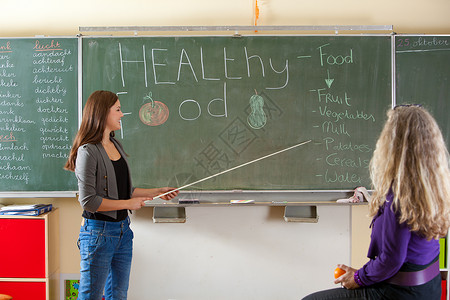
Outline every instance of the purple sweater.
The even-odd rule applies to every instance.
[[[425,265],[431,262],[438,255],[440,250],[438,240],[433,239],[429,241],[425,238],[411,232],[405,223],[401,224],[397,221],[397,217],[391,208],[392,202],[394,196],[391,190],[386,197],[386,201],[372,221],[373,226],[372,228],[371,241],[367,256],[371,259],[358,272],[359,278],[364,285],[370,285],[387,280],[396,274],[400,269],[404,263],[411,263],[419,265]]]

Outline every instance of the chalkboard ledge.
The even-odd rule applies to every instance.
[[[337,203],[336,200],[348,198],[353,195],[354,190],[240,190],[222,191],[181,191],[179,196],[169,201],[164,201],[160,199],[156,199],[150,202],[147,202],[146,206],[151,207],[176,207],[209,206],[247,206],[252,205],[275,206],[288,206],[333,205],[364,205],[368,202],[356,203]],[[238,205],[235,200],[242,200]]]
[[[338,203],[334,200],[306,201],[270,201],[272,202],[263,201],[257,202],[252,200],[248,202],[249,199],[245,199],[237,204],[236,201],[232,202],[213,202],[211,201],[207,202],[197,199],[192,201],[192,204],[185,203],[183,200],[183,204],[175,202],[168,202],[147,204],[146,206],[153,207],[153,223],[186,223],[186,207],[223,207],[232,206],[236,207],[267,206],[279,206],[284,207],[284,213],[283,217],[286,222],[318,223],[319,217],[317,211],[318,206],[330,205],[347,206],[367,205],[369,202],[353,203]]]
[[[171,208],[175,208],[182,207],[180,208],[189,207],[224,207],[231,206],[235,207],[237,206],[241,207],[246,206],[269,206],[273,207],[304,206],[361,206],[368,205],[368,202],[356,203],[338,203],[335,201],[316,201],[304,202],[301,201],[297,202],[254,202],[251,204],[233,204],[227,203],[213,202],[193,204],[181,204],[168,202],[162,203],[158,203],[148,204],[143,207],[165,208],[163,207]]]

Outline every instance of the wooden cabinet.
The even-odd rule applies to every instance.
[[[58,299],[59,295],[59,262],[60,258],[59,247],[59,216],[57,208],[50,212],[39,216],[0,216],[0,255],[2,262],[0,269],[0,293],[11,295],[14,300],[41,300]]]

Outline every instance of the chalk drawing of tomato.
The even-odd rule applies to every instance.
[[[162,102],[158,101],[154,101],[152,98],[152,94],[150,91],[149,94],[144,97],[145,100],[149,100],[151,101],[145,104],[140,108],[139,115],[141,121],[145,124],[151,126],[157,126],[162,124],[166,122],[168,118],[169,114],[169,110],[167,106]]]

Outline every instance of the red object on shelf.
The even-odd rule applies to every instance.
[[[45,278],[46,274],[45,265],[46,267],[45,254],[45,220],[41,219],[9,219],[5,218],[0,220],[0,246],[0,256],[2,259],[2,264],[0,270],[0,277],[17,278]]]
[[[13,297],[13,300],[46,300],[46,282],[0,282],[0,290],[4,293],[9,295]]]
[[[447,298],[447,282],[446,280],[442,280],[441,283],[442,292],[441,295],[441,300],[446,300]]]

